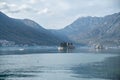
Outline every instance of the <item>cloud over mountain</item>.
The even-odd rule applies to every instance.
[[[102,0],[104,1],[96,0],[28,0],[18,0],[20,1],[14,0],[0,0],[0,10],[5,13],[12,17],[21,18],[27,18],[25,17],[32,19],[36,21],[40,24],[41,24],[47,28],[62,28],[67,25],[74,21],[77,18],[83,16],[104,16],[113,13],[118,12],[120,11],[120,7],[119,5],[120,1],[118,0]],[[48,20],[49,20],[49,22],[45,22]]]

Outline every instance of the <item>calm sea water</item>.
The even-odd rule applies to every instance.
[[[57,51],[57,50],[52,48],[46,49],[36,49],[38,48],[32,49],[33,48],[25,49],[18,49],[9,48],[4,49],[2,48],[0,52],[0,80],[103,80],[118,79],[119,73],[119,69],[115,71],[113,70],[115,69],[111,66],[106,72],[106,67],[107,69],[109,65],[109,64],[114,63],[114,62],[115,59],[117,59],[117,61],[115,61],[116,64],[113,66],[116,66],[116,70],[117,69],[119,62],[119,58],[115,58],[117,57],[119,57],[120,52],[118,48],[118,50],[111,50],[95,51],[90,49],[84,48],[78,49],[71,51]],[[112,72],[109,71],[113,68]],[[107,63],[108,65],[106,65]],[[114,73],[115,72],[115,75]]]

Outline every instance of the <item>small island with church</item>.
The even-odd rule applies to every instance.
[[[68,42],[64,42],[60,43],[60,44],[58,48],[58,50],[65,50],[70,49],[74,49],[76,47],[72,44],[74,43]]]

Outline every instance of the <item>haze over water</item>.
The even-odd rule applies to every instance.
[[[44,49],[43,50],[42,48],[43,52],[39,52],[42,51],[38,49],[34,50],[29,49],[23,50],[21,49],[17,51],[18,50],[10,50],[10,47],[8,51],[7,51],[3,49],[0,50],[0,53],[3,55],[0,55],[0,80],[102,80],[119,79],[119,72],[116,72],[120,69],[116,70],[119,66],[120,57],[119,53],[120,53],[119,49],[111,50],[111,49],[103,51],[96,51],[92,50],[92,51],[86,48],[78,49],[73,50],[75,51],[64,53],[66,52],[57,52],[57,50],[52,48],[47,49],[45,50],[49,50],[45,54]],[[115,64],[114,67],[108,65]],[[22,53],[27,53],[25,54],[20,54]],[[109,69],[105,69],[109,67]],[[52,53],[47,53],[50,52]],[[7,54],[5,55],[2,54]],[[106,64],[107,62],[107,66]],[[11,54],[13,55],[10,55]]]

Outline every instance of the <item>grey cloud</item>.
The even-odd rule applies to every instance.
[[[33,9],[27,6],[23,5],[20,6],[15,4],[9,4],[5,2],[0,2],[0,10],[10,13],[17,13],[23,11],[35,11]]]
[[[32,8],[33,4],[31,7],[31,5],[26,3],[21,5],[20,4],[16,5],[18,4],[12,4],[5,2],[0,1],[0,10],[8,13],[14,13],[25,12],[23,11],[30,13],[30,12],[34,13],[38,14],[36,13],[41,14],[46,14],[50,12],[51,11],[47,8],[46,7],[41,9],[33,7]]]

